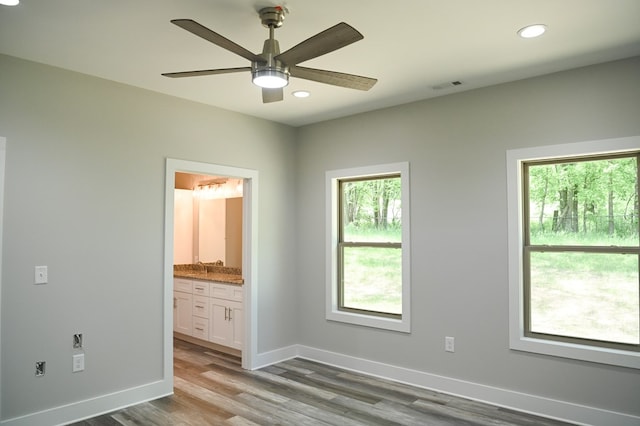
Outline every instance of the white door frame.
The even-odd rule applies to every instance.
[[[243,307],[245,331],[242,354],[242,369],[254,369],[257,355],[257,254],[258,216],[257,212],[258,200],[258,171],[214,164],[167,158],[166,163],[165,202],[165,231],[164,272],[164,382],[173,390],[173,265],[174,229],[174,202],[175,172],[181,172],[222,176],[244,179],[243,188],[243,242],[243,251],[242,269],[244,281],[243,290]]]
[[[3,249],[2,245],[3,237],[3,227],[4,197],[5,162],[6,154],[6,138],[1,136],[0,137],[0,295],[2,292],[2,267]],[[1,368],[0,370],[0,387],[2,385]],[[1,420],[2,407],[0,399],[0,418]],[[0,319],[1,319],[1,298],[0,296]],[[2,337],[0,332],[0,347],[1,345]],[[0,356],[0,366],[2,365],[1,360],[1,353]],[[2,389],[0,388],[0,394],[2,393]],[[0,331],[1,329],[1,321],[0,323]]]

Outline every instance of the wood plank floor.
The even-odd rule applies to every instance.
[[[559,426],[567,423],[542,418],[410,386],[383,380],[300,359],[293,359],[254,372],[242,370],[238,358],[185,342],[176,339],[174,346],[175,394],[170,396],[76,423],[75,426],[158,425],[182,425],[186,426],[213,425],[293,425],[297,426],[316,425],[361,426],[379,425],[480,426]]]

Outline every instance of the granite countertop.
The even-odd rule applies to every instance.
[[[179,278],[184,278],[202,281],[211,281],[237,285],[243,285],[244,281],[240,268],[236,268],[220,266],[216,264],[189,264],[185,265],[174,265],[174,277]]]

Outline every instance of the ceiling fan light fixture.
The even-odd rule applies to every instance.
[[[211,75],[250,71],[253,83],[262,89],[262,100],[265,104],[284,100],[283,88],[288,85],[290,76],[335,86],[367,91],[376,83],[377,79],[351,74],[299,66],[299,64],[337,50],[363,39],[363,35],[345,22],[341,22],[305,40],[282,53],[274,36],[275,30],[281,25],[287,8],[280,6],[261,8],[259,15],[264,26],[268,27],[270,37],[264,41],[262,53],[256,54],[191,19],[172,19],[171,23],[199,37],[249,61],[251,66],[228,68],[206,69],[179,72],[163,73],[163,76],[172,78]]]
[[[0,0],[0,5],[15,6],[19,4],[19,0]]]
[[[275,69],[262,69],[253,71],[253,83],[258,86],[264,88],[280,88],[284,87],[288,85],[288,74],[283,71]]]

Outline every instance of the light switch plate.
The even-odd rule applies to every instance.
[[[35,284],[46,284],[48,281],[48,270],[47,266],[36,266],[35,269]]]

